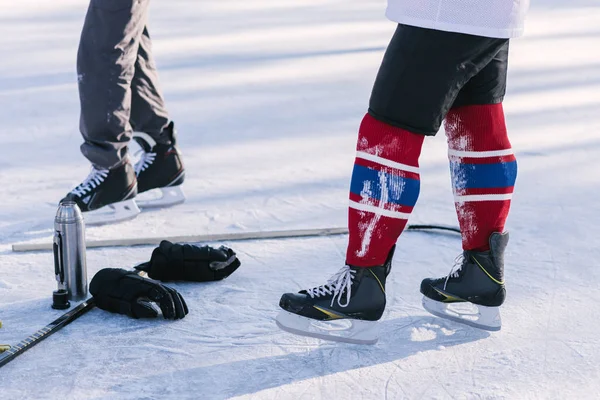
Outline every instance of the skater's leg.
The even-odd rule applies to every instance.
[[[141,196],[137,200],[139,207],[164,207],[176,205],[185,201],[185,196],[181,188],[185,175],[181,154],[178,148],[174,123],[170,122],[159,84],[158,73],[152,53],[152,45],[147,26],[141,36],[133,80],[131,85],[132,97],[131,117],[130,122],[134,131],[134,139],[143,148],[135,167],[138,184],[138,192],[142,193],[154,189],[160,189],[162,197],[151,196],[147,197]]]
[[[346,263],[353,266],[368,267],[382,265],[405,226],[418,197],[420,185],[418,160],[425,136],[380,122],[367,113],[361,124],[357,144],[357,152],[350,187],[348,223],[349,229],[349,241],[346,257]]]
[[[107,0],[91,0],[85,20],[80,41],[77,59],[78,83],[81,107],[80,128],[84,141],[80,150],[96,167],[106,169],[114,168],[126,162],[127,156],[127,146],[132,136],[132,130],[130,125],[131,99],[131,91],[130,86],[134,76],[139,44],[147,19],[149,0],[123,0],[118,2]]]
[[[445,123],[448,139],[452,181],[455,197],[455,204],[463,240],[463,249],[481,251],[489,250],[488,239],[493,232],[503,232],[509,209],[517,173],[517,164],[507,134],[502,105],[503,104],[463,106],[451,109]]]
[[[135,71],[131,85],[131,111],[130,122],[134,131],[148,134],[158,143],[165,144],[169,144],[169,138],[167,134],[161,135],[169,123],[169,118],[165,103],[160,87],[158,73],[152,51],[152,44],[147,25],[143,30],[140,40],[135,66]]]
[[[146,22],[149,0],[91,0],[82,31],[77,58],[78,84],[81,107],[80,128],[84,141],[80,149],[93,165],[91,174],[62,199],[74,201],[81,207],[87,225],[115,222],[135,217],[140,212],[133,199],[137,193],[137,182],[134,169],[127,157],[127,146],[133,133],[130,125],[131,97],[130,85],[133,78],[139,43]]]
[[[489,250],[489,238],[493,232],[503,232],[509,209],[517,173],[517,165],[507,133],[502,103],[506,85],[506,74],[508,55],[508,41],[495,58],[478,74],[465,85],[445,120],[445,130],[447,135],[453,188],[455,196],[455,204],[463,238],[463,248],[467,250],[484,251]]]
[[[457,212],[463,238],[463,256],[461,261],[448,276],[435,279],[426,279],[422,281],[423,306],[434,315],[454,320],[488,330],[498,330],[501,326],[499,307],[504,302],[506,295],[504,283],[504,254],[509,236],[504,229],[517,172],[516,161],[507,136],[502,103],[506,85],[506,74],[508,55],[508,42],[506,41],[487,66],[476,75],[464,86],[445,120],[445,128],[448,139],[450,165]],[[473,303],[467,307],[462,303]]]

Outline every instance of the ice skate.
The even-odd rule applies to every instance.
[[[142,149],[140,158],[135,165],[135,171],[138,182],[138,191],[140,195],[135,199],[138,206],[142,208],[168,207],[183,203],[186,199],[181,187],[184,180],[185,172],[182,162],[180,153],[176,145],[176,132],[172,121],[165,130],[171,143],[167,144],[157,143],[150,135],[140,132],[134,132],[134,139],[140,145]]]
[[[359,344],[375,344],[378,339],[378,321],[381,317],[386,306],[385,287],[385,281],[390,269],[393,252],[393,248],[385,264],[381,266],[364,268],[345,266],[325,284],[311,289],[303,290],[298,293],[286,293],[281,297],[280,305],[282,309],[276,319],[277,325],[282,329],[291,333],[328,340]]]
[[[504,283],[504,253],[509,237],[508,233],[493,233],[489,239],[490,251],[481,252],[465,251],[457,264],[447,277],[436,279],[424,279],[421,284],[421,292],[423,296],[423,307],[434,315],[463,323],[486,330],[496,331],[501,329],[501,322],[499,307],[504,302],[506,293]]]
[[[111,170],[93,167],[87,178],[60,201],[71,200],[75,202],[81,210],[86,225],[99,225],[124,221],[134,218],[141,212],[134,201],[137,191],[137,185],[133,167],[130,163],[126,163]]]

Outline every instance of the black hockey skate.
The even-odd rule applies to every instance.
[[[118,222],[134,218],[141,212],[133,199],[137,193],[137,183],[133,166],[127,162],[122,165],[113,169],[99,169],[93,166],[91,172],[85,180],[68,194],[60,201],[69,200],[74,201],[82,212],[86,225],[97,225]]]
[[[456,266],[447,277],[436,279],[424,279],[421,284],[421,292],[424,296],[423,305],[426,310],[437,316],[450,319],[483,329],[495,331],[500,330],[501,322],[499,306],[503,304],[506,294],[504,283],[504,252],[509,239],[508,232],[502,234],[494,233],[489,237],[490,250],[485,252],[465,251]],[[465,310],[464,303],[471,303],[470,310]],[[474,305],[477,311],[472,311]]]
[[[155,196],[149,193],[136,199],[138,205],[143,208],[160,207],[167,207],[185,202],[185,196],[181,188],[185,176],[185,172],[180,153],[176,145],[176,132],[172,121],[162,133],[170,141],[166,144],[158,143],[149,135],[141,132],[134,132],[134,139],[142,148],[141,156],[135,167],[138,183],[138,193],[146,193],[155,189]]]
[[[325,284],[311,289],[303,290],[298,293],[286,293],[281,297],[279,305],[283,309],[277,317],[276,322],[281,329],[296,334],[337,341],[360,344],[375,344],[378,339],[378,330],[377,321],[381,318],[386,305],[385,286],[386,278],[390,271],[394,248],[392,248],[385,265],[366,268],[355,267],[346,265]]]

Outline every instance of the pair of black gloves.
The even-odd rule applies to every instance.
[[[185,281],[204,282],[220,280],[230,275],[240,266],[240,262],[232,249],[222,246],[216,249],[209,246],[200,247],[187,244],[174,244],[168,241],[162,241],[159,246],[152,252],[151,260],[135,267],[135,271],[113,268],[102,269],[93,278],[90,283],[90,291],[98,308],[111,312],[127,315],[134,318],[154,318],[158,316],[160,310],[164,318],[174,320],[184,318],[188,313],[188,308],[182,296],[175,290],[162,284],[158,280],[165,282],[170,281]],[[146,272],[150,279],[140,276]]]

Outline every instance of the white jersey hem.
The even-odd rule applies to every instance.
[[[499,38],[504,38],[508,39],[522,36],[525,28],[522,26],[511,28],[502,29],[463,25],[449,23],[437,21],[422,19],[408,17],[404,15],[398,15],[388,7],[386,13],[386,17],[390,20],[397,23],[412,26],[450,32],[467,34],[486,37]]]

